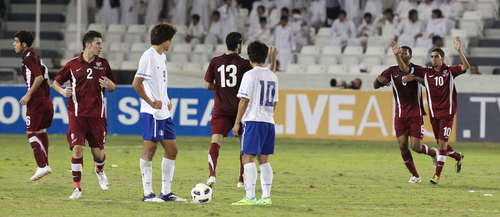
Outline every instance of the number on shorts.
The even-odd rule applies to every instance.
[[[26,122],[27,126],[30,126],[30,116],[26,116]]]
[[[423,125],[421,125],[421,133],[424,134],[425,132],[425,126]]]
[[[93,79],[92,74],[92,70],[93,69],[89,68],[87,70],[88,76],[87,74],[87,79]]]
[[[234,65],[229,65],[226,67],[225,65],[221,65],[218,69],[219,74],[220,72],[221,78],[221,87],[226,87],[227,84],[227,87],[232,87],[236,86],[237,82],[237,77],[236,75],[237,71],[237,67]],[[232,78],[226,80],[225,76],[225,72],[230,72],[229,76]]]
[[[451,128],[449,127],[444,127],[444,135],[445,137],[449,137],[451,133]]]
[[[104,132],[103,135],[104,136],[103,141],[103,145],[105,143],[106,137],[106,132]]]

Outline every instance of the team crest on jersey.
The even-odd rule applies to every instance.
[[[443,74],[444,77],[448,76],[448,74],[447,70],[445,70],[444,69]]]
[[[102,65],[102,63],[100,62],[96,62],[96,66],[101,67]]]
[[[96,66],[92,67],[95,69],[102,70],[105,68],[103,67],[102,66],[102,62],[96,62]]]

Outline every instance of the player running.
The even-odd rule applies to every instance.
[[[82,197],[81,181],[83,162],[83,156],[85,145],[85,139],[88,142],[96,165],[95,170],[101,188],[106,191],[109,187],[109,183],[104,171],[104,167],[106,156],[103,151],[105,143],[107,129],[106,128],[107,124],[104,100],[105,89],[112,93],[116,88],[116,81],[112,71],[107,60],[103,58],[98,57],[103,47],[101,33],[91,30],[83,36],[82,43],[84,51],[79,56],[72,59],[59,71],[52,85],[56,91],[68,99],[68,110],[69,122],[67,134],[67,138],[70,148],[73,152],[71,162],[72,173],[74,184],[74,190],[69,199],[77,199]],[[63,89],[61,85],[67,81],[70,81],[70,86]]]
[[[412,155],[408,148],[408,140],[410,136],[411,147],[415,152],[431,156],[434,164],[436,167],[437,160],[436,156],[437,148],[430,148],[422,142],[424,126],[423,123],[423,115],[425,115],[422,99],[422,92],[421,87],[418,82],[423,83],[423,79],[418,77],[416,81],[405,83],[402,82],[402,77],[410,73],[400,71],[398,65],[393,65],[378,75],[373,84],[375,89],[386,86],[392,85],[394,99],[396,103],[395,110],[394,124],[395,128],[397,141],[398,141],[402,157],[405,164],[412,175],[408,183],[417,183],[421,182],[421,178],[418,173],[413,161]],[[412,51],[410,47],[402,46],[399,55],[406,66],[412,67],[417,66],[410,62],[412,55]]]
[[[31,181],[36,181],[49,174],[51,174],[52,170],[49,165],[48,160],[49,144],[46,129],[51,126],[54,112],[50,94],[50,87],[48,74],[48,70],[40,56],[31,47],[34,40],[33,34],[27,30],[22,30],[14,34],[15,39],[13,44],[16,53],[21,53],[23,60],[21,70],[28,89],[27,93],[22,97],[19,103],[27,106],[26,117],[26,132],[34,154],[38,167],[35,173],[31,178]]]
[[[400,69],[405,72],[411,72],[412,75],[408,75],[403,78],[403,82],[410,82],[418,77],[423,78],[426,87],[428,104],[430,113],[430,119],[436,140],[439,146],[439,151],[437,159],[437,165],[435,173],[430,182],[434,184],[438,184],[440,177],[447,155],[452,157],[456,160],[455,169],[456,173],[461,172],[464,154],[455,152],[448,142],[457,108],[457,95],[454,83],[454,78],[459,75],[465,73],[469,66],[469,64],[461,49],[461,42],[458,36],[454,42],[454,47],[460,55],[462,63],[456,66],[449,66],[444,63],[444,53],[442,49],[438,48],[434,48],[431,52],[431,60],[432,66],[427,68],[419,67],[410,67],[404,64],[398,54],[399,50],[396,42],[392,41],[391,46],[399,65]]]
[[[208,162],[210,173],[209,177],[206,184],[213,187],[216,181],[216,174],[217,162],[219,154],[219,150],[224,137],[226,137],[234,125],[238,109],[239,98],[236,97],[244,73],[252,69],[250,61],[241,57],[240,55],[243,45],[243,39],[241,34],[237,32],[231,32],[226,37],[226,44],[229,52],[216,57],[211,60],[205,76],[205,86],[207,90],[215,90],[213,114],[211,120],[211,130],[212,136],[210,148],[208,156]],[[244,187],[242,174],[244,170],[240,155],[240,173],[238,187]],[[272,61],[270,69],[275,72],[276,58],[271,52]]]
[[[251,64],[254,68],[246,73],[243,77],[241,85],[237,96],[241,99],[239,103],[237,116],[233,129],[233,135],[242,137],[242,143],[241,152],[245,171],[244,174],[244,181],[246,193],[246,197],[231,205],[272,205],[270,194],[273,177],[273,171],[269,162],[269,155],[274,153],[275,139],[274,111],[278,100],[278,79],[275,73],[263,67],[269,48],[263,43],[259,41],[254,41],[248,45],[248,52]],[[260,166],[261,175],[262,195],[260,200],[256,202],[255,192],[255,188],[257,177],[257,169],[255,163],[256,156]],[[278,52],[275,47],[270,47],[270,53],[278,54]],[[243,124],[243,133],[239,135],[241,124]]]
[[[171,192],[171,184],[173,177],[175,166],[175,160],[178,152],[175,129],[170,112],[171,106],[167,90],[168,76],[166,56],[164,52],[169,50],[173,37],[177,31],[176,27],[165,22],[159,22],[151,29],[151,42],[152,46],[144,52],[139,62],[139,67],[134,79],[132,85],[135,90],[141,98],[141,105],[140,114],[142,123],[143,139],[143,149],[140,160],[140,167],[144,190],[143,201],[148,202],[181,201],[187,201]],[[158,199],[152,190],[152,160],[158,146],[159,142],[165,149],[162,162],[162,190]]]

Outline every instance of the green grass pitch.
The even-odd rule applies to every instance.
[[[461,174],[454,173],[454,159],[448,157],[438,186],[428,183],[434,172],[431,158],[411,152],[423,183],[413,184],[406,183],[411,176],[403,163],[396,140],[388,142],[362,142],[337,140],[277,139],[275,153],[269,158],[275,175],[271,194],[274,204],[268,207],[254,206],[235,207],[230,205],[244,197],[244,189],[237,188],[239,142],[234,138],[226,138],[220,150],[217,179],[213,199],[209,204],[175,203],[142,203],[142,184],[139,166],[139,159],[142,149],[141,136],[108,136],[105,151],[107,157],[105,170],[110,182],[109,191],[101,191],[94,170],[94,163],[89,148],[85,151],[82,183],[83,199],[71,201],[67,199],[73,189],[70,161],[71,157],[65,135],[49,135],[50,144],[49,161],[54,173],[34,183],[28,179],[35,173],[36,164],[26,135],[10,135],[0,134],[0,216],[244,216],[316,216],[320,215],[341,216],[500,216],[500,143],[451,143],[455,150],[466,153]],[[173,192],[182,197],[189,198],[191,188],[198,183],[204,183],[208,175],[207,157],[210,141],[210,137],[178,137],[179,152],[172,186]],[[161,189],[161,161],[164,150],[160,146],[153,161],[153,188],[158,195]],[[259,199],[261,194],[260,181],[258,178],[256,193]]]

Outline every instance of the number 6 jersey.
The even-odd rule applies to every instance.
[[[87,62],[82,58],[83,52],[79,56],[72,59],[66,63],[64,67],[60,70],[55,78],[55,81],[62,85],[69,80],[72,88],[72,95],[68,100],[68,114],[77,117],[96,117],[105,118],[104,92],[106,88],[101,88],[99,81],[99,78],[105,76],[116,84],[116,81],[108,62],[106,59],[97,57],[90,63]]]
[[[459,75],[464,73],[461,68],[462,64],[455,66],[449,66],[443,63],[441,71],[437,71],[432,67],[425,68],[423,67],[414,67],[410,68],[410,74],[414,69],[414,75],[423,78],[424,80],[427,93],[427,98],[429,110],[431,117],[441,117],[456,114],[457,106],[457,94],[454,82],[454,78]]]
[[[212,59],[206,72],[205,79],[206,82],[211,83],[215,82],[214,110],[213,113],[215,115],[236,116],[238,107],[239,99],[237,95],[244,73],[252,69],[252,67],[249,60],[242,58],[239,54],[233,53],[231,54],[223,54]]]

